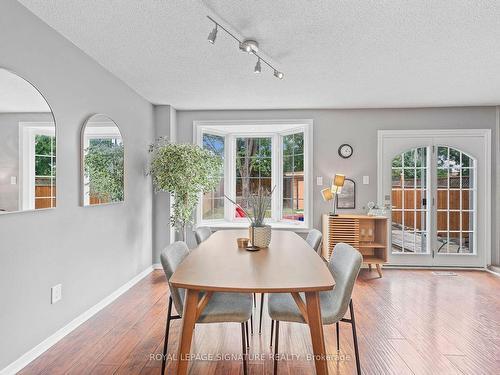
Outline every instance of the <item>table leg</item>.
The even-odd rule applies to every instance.
[[[177,375],[183,375],[187,374],[189,363],[188,355],[190,354],[190,349],[191,347],[193,330],[195,325],[197,312],[198,296],[199,292],[196,290],[187,289],[182,320],[182,324],[181,333],[178,350],[177,367]]]
[[[326,357],[326,353],[323,330],[320,306],[319,292],[306,292],[306,298],[308,321],[312,341],[313,351],[315,358],[316,375],[327,375],[328,371]]]

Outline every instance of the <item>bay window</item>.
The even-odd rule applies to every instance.
[[[234,122],[200,121],[195,123],[195,140],[202,147],[210,150],[222,158],[224,166],[219,185],[212,191],[202,195],[197,212],[197,224],[202,225],[225,227],[243,226],[248,224],[244,211],[224,198],[224,194],[234,200],[244,209],[248,209],[248,197],[258,192],[260,188],[270,191],[274,188],[271,207],[266,214],[267,223],[275,227],[309,228],[311,226],[312,206],[310,202],[311,194],[311,186],[312,146],[312,120],[307,120],[285,121],[252,121]]]

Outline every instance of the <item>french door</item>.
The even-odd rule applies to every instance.
[[[390,220],[389,263],[397,265],[484,267],[489,253],[490,233],[490,183],[488,179],[490,164],[490,150],[489,131],[432,131],[379,131],[379,142],[379,201],[388,204],[392,207]]]

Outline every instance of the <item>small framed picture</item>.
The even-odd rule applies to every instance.
[[[348,179],[346,178],[343,186],[340,193],[338,194],[337,201],[337,209],[355,209],[356,194],[356,190],[355,183],[352,179]]]

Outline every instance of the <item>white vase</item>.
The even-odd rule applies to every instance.
[[[271,241],[271,226],[267,225],[260,227],[249,227],[249,234],[250,242],[255,246],[262,248],[267,248]]]

